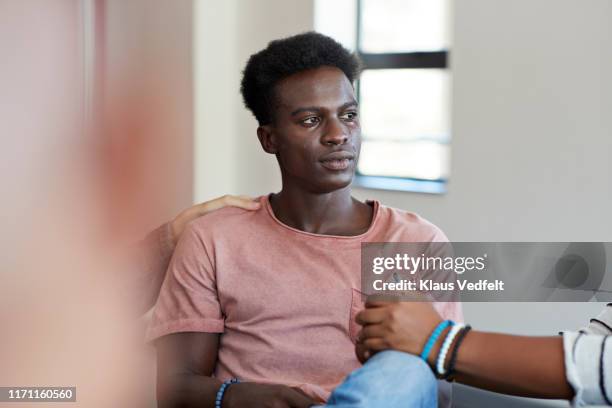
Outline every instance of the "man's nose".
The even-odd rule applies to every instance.
[[[324,133],[322,137],[322,143],[326,145],[342,145],[347,143],[349,138],[347,129],[343,125],[341,121],[337,119],[329,119]]]

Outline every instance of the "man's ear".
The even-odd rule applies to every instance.
[[[270,125],[265,125],[257,127],[257,135],[261,145],[264,151],[270,154],[277,154],[278,150],[277,141],[274,131]]]

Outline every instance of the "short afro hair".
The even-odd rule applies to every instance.
[[[249,59],[244,70],[241,85],[241,91],[245,106],[253,113],[260,125],[266,125],[273,122],[274,96],[274,88],[277,83],[284,78],[299,72],[324,66],[336,67],[342,71],[352,84],[360,73],[361,65],[359,58],[330,37],[314,32],[307,32],[282,39],[271,41],[266,48],[252,55]]]

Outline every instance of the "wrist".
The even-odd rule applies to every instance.
[[[236,388],[239,384],[239,380],[237,378],[233,378],[233,379],[226,381],[220,385],[219,391],[217,392],[215,404],[215,408],[230,408],[234,406],[233,399],[235,394]]]

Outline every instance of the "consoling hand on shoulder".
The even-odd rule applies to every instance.
[[[215,199],[195,205],[179,213],[171,222],[171,238],[173,245],[176,245],[187,224],[191,221],[209,212],[228,206],[232,206],[245,209],[246,210],[257,210],[261,204],[250,197],[242,195],[238,196],[229,195],[225,195]]]

